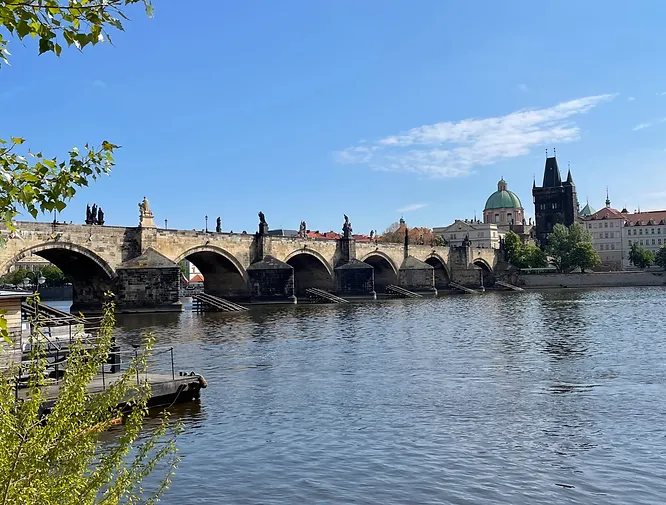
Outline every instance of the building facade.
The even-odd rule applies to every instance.
[[[494,224],[501,228],[507,230],[513,225],[523,224],[524,218],[524,210],[521,202],[518,196],[514,193],[508,190],[508,186],[503,177],[497,184],[497,191],[490,195],[485,204],[483,215],[485,224]]]
[[[547,235],[552,233],[554,226],[559,223],[569,227],[578,219],[578,204],[576,190],[570,170],[568,172],[566,181],[562,182],[559,168],[555,156],[546,158],[542,186],[537,187],[535,181],[532,192],[535,209],[535,235],[538,243],[543,250],[547,246]]]
[[[623,236],[623,230],[626,222],[626,218],[625,214],[611,207],[611,203],[607,195],[605,207],[600,210],[589,215],[581,216],[583,220],[583,226],[591,233],[592,239],[592,243],[600,258],[602,264],[613,269],[622,269],[624,258],[629,254]],[[584,209],[591,210],[588,203]]]
[[[465,240],[469,241],[472,247],[477,248],[485,248],[498,249],[500,244],[500,239],[504,237],[505,231],[500,229],[495,223],[482,223],[481,221],[467,220],[457,220],[449,226],[433,228],[433,233],[442,236],[450,246],[462,246]]]
[[[626,253],[623,259],[623,267],[627,268],[631,266],[628,256],[632,244],[637,243],[641,247],[651,251],[656,254],[659,249],[662,245],[666,245],[666,210],[642,212],[625,215],[625,221],[623,231],[623,246]]]

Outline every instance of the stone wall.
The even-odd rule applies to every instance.
[[[554,288],[578,288],[611,287],[652,286],[666,286],[666,272],[613,272],[556,274],[522,275],[514,274],[508,277],[510,283],[527,289]]]
[[[173,310],[180,310],[182,306],[180,300],[180,271],[178,267],[168,268],[119,268],[116,290],[116,301],[119,312]]]

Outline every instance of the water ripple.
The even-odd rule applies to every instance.
[[[177,368],[201,371],[209,382],[200,404],[183,405],[174,410],[187,427],[179,443],[183,460],[164,502],[168,504],[545,504],[653,504],[663,502],[666,491],[662,470],[666,461],[666,439],[663,424],[666,395],[666,347],[661,322],[666,291],[656,288],[493,294],[332,306],[271,307],[242,314],[192,314],[119,317],[119,339],[126,344],[137,342],[144,327],[156,333],[161,346],[176,346]]]

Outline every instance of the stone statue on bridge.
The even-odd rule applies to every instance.
[[[307,236],[307,225],[305,221],[301,221],[299,228],[299,236],[302,238],[306,238]]]
[[[259,220],[260,220],[259,225],[259,235],[265,235],[268,231],[268,225],[266,221],[264,213],[261,210],[258,214]]]
[[[91,224],[95,225],[96,224],[98,223],[98,219],[97,216],[98,212],[98,208],[96,204],[94,203],[91,210]]]
[[[104,213],[101,207],[99,207],[97,215],[97,224],[100,225],[104,225],[105,220],[104,219]]]
[[[217,233],[221,233],[222,231],[222,226],[221,217],[218,216],[216,220],[216,231]]]
[[[91,209],[89,204],[87,204],[86,211],[86,217],[85,222],[88,226],[89,225],[93,224]]]
[[[352,226],[347,215],[345,213],[344,216],[344,221],[342,229],[343,231],[343,238],[347,239],[351,238],[352,230]]]
[[[140,221],[139,226],[143,228],[155,228],[154,217],[152,212],[150,209],[149,202],[144,195],[143,201],[138,204],[140,212]]]

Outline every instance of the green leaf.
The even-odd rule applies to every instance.
[[[49,39],[44,38],[40,38],[39,43],[39,53],[40,55],[54,50],[54,43]]]
[[[19,145],[24,143],[25,141],[25,139],[20,137],[10,137],[10,139],[11,143]],[[3,142],[4,144],[4,141]]]

